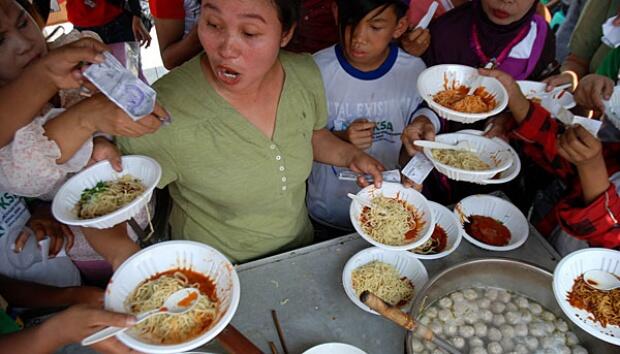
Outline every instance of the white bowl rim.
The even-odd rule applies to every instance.
[[[458,230],[458,234],[454,243],[451,248],[445,250],[439,253],[435,254],[421,254],[415,253],[415,249],[410,250],[410,254],[415,258],[425,260],[429,260],[442,258],[447,256],[454,252],[459,246],[462,240],[463,234],[463,229],[462,225],[458,219],[454,212],[447,207],[439,203],[429,200],[428,202],[431,209],[439,210],[443,210],[442,212],[449,216],[456,226]],[[435,220],[435,226],[439,223]]]
[[[486,170],[468,170],[451,166],[443,163],[434,158],[432,154],[431,148],[425,147],[423,150],[424,154],[435,164],[446,169],[455,171],[463,174],[474,175],[480,175],[495,174],[500,173],[510,168],[514,162],[511,153],[510,156],[510,163],[505,162],[493,168]],[[507,148],[490,138],[479,135],[465,133],[455,132],[451,133],[440,134],[435,137],[448,136],[459,136],[463,135],[469,137],[475,137],[472,139],[482,139],[486,140],[492,144],[497,147],[496,151],[501,151]],[[511,151],[506,151],[509,153]]]
[[[519,213],[514,216],[526,222],[528,231],[525,236],[514,243],[503,246],[495,246],[484,243],[478,240],[466,232],[464,226],[462,229],[464,238],[471,243],[483,249],[494,251],[510,251],[519,248],[526,242],[529,237],[529,223],[523,213],[513,204],[509,201],[496,196],[485,194],[476,194],[464,198],[455,205],[454,212],[458,219],[459,219],[459,215],[457,211],[457,206],[467,199],[479,198],[481,197],[496,200],[494,201],[508,205]],[[459,220],[459,224],[463,225],[463,223]]]
[[[225,255],[213,247],[201,242],[186,240],[171,240],[152,245],[137,252],[124,261],[115,271],[108,285],[114,282],[116,276],[126,269],[130,267],[134,260],[140,257],[145,253],[152,252],[156,249],[173,245],[181,245],[198,247],[207,249],[221,255],[222,258],[227,261],[231,271],[229,273],[232,281],[231,298],[230,304],[224,315],[206,331],[188,341],[181,343],[165,345],[158,345],[150,343],[146,343],[134,338],[123,332],[116,336],[120,341],[129,346],[131,345],[126,341],[135,341],[141,345],[136,345],[132,343],[131,347],[137,350],[143,351],[144,350],[156,354],[178,353],[180,351],[193,350],[187,346],[187,342],[192,341],[201,342],[195,346],[192,345],[193,349],[198,348],[214,338],[229,324],[237,310],[240,300],[240,281],[235,268]],[[111,295],[107,286],[104,297],[104,303],[105,305]],[[216,327],[222,327],[216,331],[209,335],[209,332]]]
[[[95,218],[74,220],[70,219],[66,219],[61,216],[57,216],[54,212],[54,209],[61,207],[59,203],[61,203],[57,197],[57,196],[61,196],[71,183],[83,177],[84,174],[90,173],[91,170],[106,164],[112,169],[111,163],[108,160],[100,161],[86,168],[70,178],[65,182],[56,194],[52,202],[52,211],[56,219],[64,224],[76,226],[85,226],[105,220],[109,219],[124,213],[135,205],[143,201],[143,199],[150,195],[156,187],[161,178],[162,172],[161,167],[157,161],[150,157],[142,155],[125,155],[121,157],[123,165],[126,163],[130,163],[130,160],[137,159],[147,160],[153,163],[157,168],[155,183],[146,187],[144,191],[132,201],[126,204],[122,207],[112,212]],[[114,171],[121,176],[123,176],[127,173]]]
[[[557,302],[564,313],[569,319],[583,330],[596,338],[615,345],[620,345],[620,338],[611,336],[600,332],[599,328],[601,327],[598,323],[594,325],[573,320],[573,314],[569,312],[579,310],[572,307],[565,299],[565,293],[562,297],[560,293],[560,277],[558,276],[563,270],[566,265],[576,257],[584,253],[595,253],[600,252],[607,253],[620,260],[620,251],[598,247],[592,247],[575,251],[563,257],[554,269],[552,285],[554,295]]]
[[[488,76],[484,78],[493,81],[493,80],[497,82],[498,88],[506,99],[501,101],[498,100],[496,107],[492,111],[481,113],[467,113],[454,110],[444,106],[436,102],[430,97],[423,97],[428,104],[433,108],[444,110],[450,114],[456,116],[461,116],[469,120],[480,120],[496,115],[504,110],[508,104],[508,94],[506,90],[499,80]],[[461,70],[477,72],[476,68],[460,64],[437,64],[439,65],[430,66],[422,72],[435,68],[434,70],[440,70],[445,72],[451,70]],[[421,80],[422,74],[419,75],[417,81],[419,86]]]
[[[337,346],[344,349],[352,350],[357,351],[361,354],[362,353],[366,354],[366,352],[361,349],[350,344],[339,342],[327,342],[329,343],[324,343],[317,345],[314,346],[306,350],[301,354],[311,354],[311,350],[314,350],[323,349],[323,347],[333,346]],[[338,353],[333,353],[336,354]]]

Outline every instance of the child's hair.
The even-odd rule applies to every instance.
[[[391,7],[394,9],[398,20],[405,16],[409,6],[402,0],[336,0],[338,8],[338,22],[341,40],[344,40],[344,34],[347,26],[350,26],[353,33],[360,21],[369,13],[377,8],[381,8],[380,13]]]

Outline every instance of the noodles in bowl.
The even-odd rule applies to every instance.
[[[393,306],[402,306],[408,303],[414,297],[414,285],[410,280],[400,274],[393,265],[379,261],[372,261],[353,270],[351,275],[352,281],[352,286],[358,298],[366,289],[376,295],[384,301]]]
[[[497,104],[494,96],[488,92],[484,87],[479,87],[475,89],[473,95],[469,95],[468,93],[470,89],[468,86],[460,85],[455,81],[454,81],[449,85],[446,77],[445,79],[444,90],[438,92],[433,96],[433,100],[437,103],[452,110],[464,113],[484,113],[492,111],[496,106]]]
[[[608,291],[604,291],[592,288],[586,282],[581,274],[575,279],[571,290],[567,295],[567,301],[574,307],[586,311],[590,314],[593,321],[600,323],[604,329],[609,325],[616,326],[620,326],[620,289],[615,289]]]
[[[472,171],[480,171],[489,170],[491,167],[483,161],[474,153],[470,151],[443,149],[432,149],[432,156],[438,161],[446,165],[460,169]]]
[[[140,180],[130,175],[125,175],[113,181],[100,181],[94,187],[85,189],[82,192],[79,200],[75,206],[75,211],[80,219],[91,219],[105,215],[117,210],[134,200],[144,192],[145,188]]]
[[[371,201],[371,207],[364,207],[360,217],[360,222],[363,230],[371,237],[378,242],[388,245],[395,246],[400,246],[408,243],[415,239],[420,229],[424,226],[424,222],[417,212],[415,208],[400,198],[392,198],[381,196],[376,196]]]
[[[430,238],[434,224],[434,218],[427,200],[422,194],[411,188],[407,188],[399,183],[384,182],[380,188],[370,185],[358,192],[357,196],[368,201],[367,205],[356,201],[351,202],[349,213],[351,222],[359,235],[370,243],[380,248],[390,250],[409,250],[421,245]]]
[[[198,336],[209,328],[213,322],[217,314],[218,301],[214,283],[206,276],[188,269],[173,269],[153,276],[140,284],[128,297],[125,302],[125,306],[132,315],[162,307],[169,296],[179,290],[190,287],[198,288],[201,295],[196,305],[188,312],[178,315],[162,314],[156,315],[133,327],[130,331],[151,344],[176,344],[184,342]]]

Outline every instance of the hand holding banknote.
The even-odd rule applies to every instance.
[[[155,132],[160,127],[162,119],[168,115],[159,104],[155,103],[153,112],[135,120],[129,116],[120,108],[102,94],[97,94],[82,101],[70,109],[80,116],[80,121],[83,127],[87,128],[93,133],[100,132],[118,136],[137,137]]]

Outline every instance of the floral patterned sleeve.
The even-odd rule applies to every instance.
[[[65,109],[53,109],[43,116],[35,118],[31,123],[23,127],[16,132],[13,141],[0,149],[0,188],[10,193],[27,197],[38,197],[42,199],[52,199],[57,190],[64,182],[69,174],[77,172],[86,166],[90,158],[93,148],[92,138],[86,141],[70,160],[63,164],[57,164],[56,160],[61,157],[61,152],[57,144],[44,135],[44,130],[43,126],[47,121],[56,117],[62,113]]]

